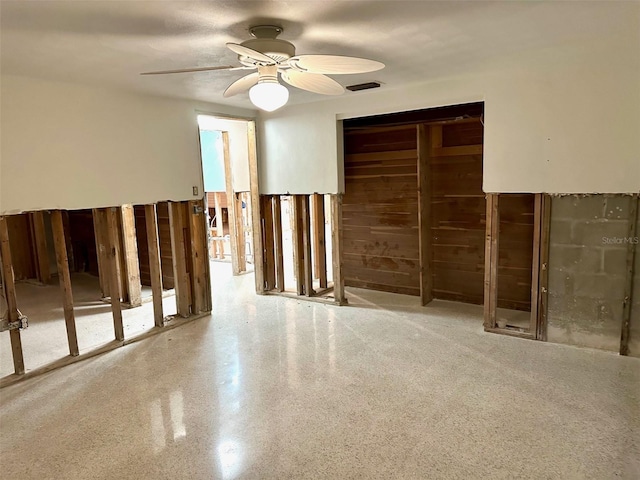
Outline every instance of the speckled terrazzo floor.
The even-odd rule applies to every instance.
[[[350,307],[337,307],[270,296],[254,296],[252,275],[231,278],[228,264],[214,264],[214,315],[119,349],[0,390],[0,478],[9,479],[101,479],[430,478],[640,479],[640,360],[598,351],[530,341],[481,332],[481,307],[436,301],[427,307],[418,307],[416,298],[350,289]]]

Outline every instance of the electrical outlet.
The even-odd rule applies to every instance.
[[[198,190],[199,190],[197,186],[193,186],[192,189],[193,192],[193,196],[198,196]]]

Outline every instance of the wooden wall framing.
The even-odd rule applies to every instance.
[[[484,327],[485,331],[533,339],[546,340],[547,297],[550,209],[550,197],[545,194],[534,194],[534,215],[530,297],[531,304],[528,328],[510,325],[498,326],[497,317],[497,309],[500,301],[498,293],[500,258],[499,252],[500,238],[500,201],[501,195],[496,193],[490,193],[486,195],[487,211],[485,249],[484,292]]]
[[[122,317],[122,290],[126,290],[130,299],[134,289],[132,283],[137,281],[139,289],[139,269],[137,265],[137,239],[135,228],[134,208],[130,205],[93,209],[93,217],[102,291],[110,297],[114,329],[114,340],[103,346],[91,351],[81,352],[78,344],[68,252],[68,230],[65,226],[65,211],[55,210],[51,212],[51,221],[69,352],[69,356],[47,365],[33,369],[26,373],[20,332],[27,324],[26,319],[18,309],[7,217],[0,215],[0,261],[2,268],[2,283],[8,306],[6,326],[9,330],[15,373],[0,379],[0,387],[98,354],[158,333],[167,327],[171,328],[193,319],[207,315],[212,310],[209,262],[207,252],[207,228],[203,200],[198,201],[170,202],[169,209],[171,223],[170,227],[174,250],[173,257],[177,259],[175,278],[180,280],[180,296],[175,295],[179,314],[175,317],[165,317],[163,313],[163,278],[158,224],[160,215],[155,204],[144,205],[146,235],[149,257],[154,319],[154,328],[132,338],[126,338]],[[42,212],[32,212],[26,216],[31,222],[33,231],[42,231]],[[41,251],[47,245],[36,239],[37,248]],[[125,252],[124,263],[119,257],[121,251]],[[185,321],[177,320],[178,316],[185,317]],[[43,267],[39,266],[41,272],[46,273]]]
[[[255,263],[256,278],[261,278],[261,284],[256,286],[256,292],[301,297],[314,300],[334,302],[342,305],[346,303],[344,292],[344,282],[341,275],[342,261],[336,261],[336,255],[340,255],[341,249],[335,242],[340,240],[340,234],[336,222],[342,216],[338,196],[315,194],[302,195],[261,195],[259,202],[260,241],[263,247],[261,263]],[[283,243],[282,206],[285,200],[289,208],[289,217],[292,239],[292,258],[286,260],[292,262],[295,280],[295,293],[286,290]],[[331,203],[332,250],[333,282],[328,281],[327,267],[328,263],[327,253],[325,200]]]

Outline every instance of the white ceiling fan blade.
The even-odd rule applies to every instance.
[[[244,46],[240,44],[230,43],[226,43],[226,46],[236,54],[248,57],[258,61],[267,63],[268,64],[273,64],[275,63],[273,59],[262,53],[252,49]]]
[[[288,62],[291,67],[299,71],[321,74],[354,74],[371,72],[382,69],[385,65],[380,62],[363,58],[331,55],[300,55],[290,58]]]
[[[259,72],[254,72],[239,79],[234,82],[227,88],[223,94],[224,97],[227,98],[243,92],[249,89],[257,83],[259,79]]]
[[[230,71],[246,69],[251,67],[247,67],[241,66],[242,67],[224,66],[218,66],[214,67],[201,67],[182,69],[160,71],[144,72],[139,75],[154,75],[165,74],[182,73],[201,72],[208,71],[225,70]]]
[[[298,71],[289,69],[280,73],[284,81],[293,86],[301,89],[315,93],[327,95],[339,95],[344,93],[344,88],[339,83],[327,76],[320,74],[300,72]]]

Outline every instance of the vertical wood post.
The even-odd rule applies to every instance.
[[[220,192],[214,192],[214,204],[216,220],[215,224],[216,232],[216,236],[220,237],[224,237],[223,218],[222,208],[221,205]]]
[[[4,295],[7,305],[8,321],[13,323],[19,321],[19,316],[15,288],[15,278],[12,263],[6,216],[0,216],[0,260],[2,264],[2,275]],[[20,329],[11,329],[9,333],[15,374],[22,375],[25,371],[23,352],[22,347]]]
[[[137,242],[134,210],[132,205],[123,205],[121,208],[121,217],[122,229],[124,269],[122,273],[126,284],[130,306],[135,307],[142,305],[141,285],[139,259]]]
[[[331,195],[331,220],[332,242],[332,253],[334,294],[335,302],[342,306],[348,303],[345,295],[344,286],[344,278],[342,268],[343,259],[342,258],[343,245],[342,240],[342,194]]]
[[[272,202],[273,196],[269,195],[263,195],[261,198],[263,203],[262,208],[264,227],[263,237],[264,247],[264,266],[265,288],[267,290],[273,290],[276,286],[275,246],[274,241],[274,228],[273,209]]]
[[[51,279],[49,264],[44,217],[44,213],[41,211],[37,211],[29,214],[34,243],[36,260],[36,265],[37,279],[41,282],[47,284]]]
[[[109,286],[114,327],[115,339],[120,341],[124,341],[124,333],[120,297],[119,291],[120,287],[120,282],[118,276],[118,264],[119,262],[117,246],[119,242],[118,211],[117,207],[103,208],[103,220],[106,226],[107,257],[109,264]]]
[[[543,194],[534,194],[534,228],[533,241],[532,264],[531,287],[531,302],[530,323],[529,332],[537,338],[539,315],[539,301],[541,257],[541,241],[543,221]]]
[[[628,230],[628,237],[626,261],[626,278],[624,294],[623,313],[621,334],[620,349],[619,351],[620,355],[629,355],[629,349],[630,325],[631,319],[631,308],[633,301],[632,297],[634,278],[634,270],[636,251],[636,243],[633,239],[637,238],[638,229],[637,228],[637,221],[639,205],[639,194],[631,195],[630,204],[630,216]]]
[[[233,275],[237,275],[241,273],[239,261],[238,262],[239,248],[238,221],[237,214],[238,216],[236,197],[233,188],[233,181],[229,148],[229,136],[228,132],[222,132],[224,169],[225,175],[225,185],[227,201],[227,208],[229,223],[229,231],[231,258]],[[242,212],[240,209],[240,216]]]
[[[419,235],[420,281],[421,304],[425,305],[432,301],[433,297],[432,250],[431,209],[430,161],[433,141],[441,144],[442,126],[432,126],[429,132],[429,126],[422,124],[417,126],[418,164],[418,211]]]
[[[208,281],[206,274],[206,265],[208,261],[206,245],[203,241],[205,224],[204,209],[201,201],[190,201],[189,206],[191,254],[191,277],[192,307],[193,313],[197,314],[206,311],[206,284]]]
[[[495,328],[496,324],[497,296],[498,245],[499,223],[498,194],[489,193],[487,196],[486,221],[485,255],[484,290],[484,325],[485,329]]]
[[[122,234],[122,220],[119,207],[117,210],[114,215],[115,217],[115,223],[112,225],[109,220],[108,225],[108,230],[109,232],[113,231],[114,237],[114,246],[116,258],[115,269],[118,282],[118,292],[121,302],[128,302],[128,285],[126,279],[126,270],[124,256],[124,250]]]
[[[238,273],[244,272],[247,270],[246,263],[246,253],[245,234],[243,212],[243,193],[236,193],[234,196],[234,201],[236,205],[235,212],[234,211],[236,229],[235,234],[237,241],[237,263]]]
[[[145,218],[149,256],[150,274],[154,315],[154,322],[155,326],[160,327],[164,326],[163,301],[162,272],[161,265],[158,226],[156,208],[154,204],[145,205]]]
[[[56,257],[59,283],[63,298],[63,308],[68,341],[69,351],[71,356],[77,356],[79,352],[74,311],[72,289],[66,247],[65,234],[62,217],[62,212],[58,210],[51,211],[51,220]]]
[[[67,255],[69,263],[69,267],[71,271],[75,271],[75,261],[70,232],[70,227],[69,212],[65,210],[62,212],[62,216],[65,233]]]
[[[276,286],[275,287],[278,292],[284,292],[285,288],[284,267],[283,244],[282,219],[281,200],[280,195],[273,196],[273,221],[274,229],[275,251]]]
[[[304,227],[302,219],[303,211],[303,195],[291,195],[291,205],[290,210],[293,221],[292,228],[292,236],[294,267],[294,272],[296,279],[296,291],[298,295],[303,295],[306,288],[305,284],[304,253],[304,244],[303,233]]]
[[[320,288],[327,288],[327,269],[326,246],[325,219],[324,195],[318,194],[314,194],[312,197],[313,225],[313,241],[314,263],[315,278],[318,278]]]
[[[256,128],[254,120],[247,123],[248,131],[248,144],[249,164],[250,184],[251,206],[252,212],[251,216],[253,243],[254,269],[254,275],[257,294],[264,294],[263,246],[262,239],[262,217],[260,199],[258,165],[256,143]]]
[[[549,257],[549,239],[551,212],[551,199],[549,195],[543,193],[542,198],[542,213],[541,224],[540,247],[540,267],[538,297],[538,314],[537,329],[535,333],[536,339],[546,341],[547,337],[548,294],[548,279],[549,271],[548,267]]]
[[[313,289],[313,271],[312,248],[311,228],[310,207],[309,205],[310,195],[302,195],[301,198],[302,231],[304,270],[304,275],[305,295],[309,297],[315,293]]]
[[[106,232],[103,215],[100,213],[99,209],[92,209],[94,232],[98,264],[100,286],[103,298],[109,297],[110,295],[109,284],[109,261],[107,257],[107,251]]]
[[[183,210],[182,205],[178,202],[169,202],[169,211],[170,233],[172,252],[172,258],[174,273],[176,303],[177,307],[177,314],[184,318],[189,317],[190,313],[190,292],[186,261],[186,247],[185,243]]]

